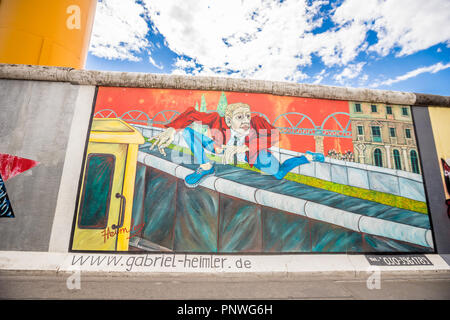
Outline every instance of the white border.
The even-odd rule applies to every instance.
[[[296,255],[290,254],[268,255],[225,255],[166,253],[131,254],[71,253],[8,251],[0,251],[0,270],[21,271],[41,271],[68,272],[76,270],[86,272],[125,273],[143,273],[147,274],[160,273],[212,273],[216,274],[245,273],[261,273],[265,274],[276,273],[315,273],[340,272],[349,273],[366,272],[373,267],[368,262],[364,255],[329,254],[306,254]],[[377,266],[380,271],[419,272],[428,271],[450,273],[450,266],[437,254],[426,254],[425,256],[434,264],[425,266]],[[200,258],[216,262],[216,266],[200,267],[198,262]],[[198,259],[195,267],[184,262],[186,258],[192,262],[194,258]],[[106,263],[109,259],[119,261],[116,265]],[[75,263],[79,259],[85,260],[85,264]]]
[[[68,252],[73,221],[79,181],[84,152],[86,145],[86,140],[95,94],[96,86],[79,86],[78,95],[75,103],[73,116],[66,152],[65,158],[55,212],[49,243],[49,252]]]

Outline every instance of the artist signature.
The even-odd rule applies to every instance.
[[[112,230],[108,227],[100,233],[102,234],[104,241],[104,243],[109,239],[114,237],[119,234],[127,234],[129,235],[127,239],[129,239],[140,234],[144,226],[144,223],[136,225],[135,226],[132,219],[131,224],[132,226],[129,231],[126,227],[119,228],[118,230]]]

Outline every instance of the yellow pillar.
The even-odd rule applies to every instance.
[[[0,63],[41,65],[79,68],[84,68],[94,19],[97,0],[0,0]]]

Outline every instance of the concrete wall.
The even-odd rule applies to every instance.
[[[421,175],[399,170],[378,167],[376,166],[334,159],[326,157],[324,163],[314,162],[297,167],[292,172],[307,176],[313,177],[332,182],[396,195],[420,201],[426,201],[423,186],[423,180]],[[288,150],[276,148],[272,148],[272,151],[282,162],[292,157],[298,156],[303,154]]]
[[[96,86],[113,86],[155,88],[169,88],[267,93],[290,96],[417,106],[421,109],[429,105],[450,107],[450,97],[392,91],[331,87],[290,83],[207,77],[193,77],[160,75],[136,73],[104,72],[50,67],[0,64],[0,152],[39,161],[39,165],[30,170],[7,180],[6,186],[16,217],[12,219],[4,218],[0,220],[0,250],[41,251],[68,252],[76,198],[90,116]],[[382,170],[373,170],[353,164],[343,164],[330,159],[320,168],[309,169],[311,175],[342,183],[354,181],[373,188],[384,188],[383,183],[373,183],[388,174],[399,181],[388,185],[392,190],[399,189],[400,195],[407,189],[401,181],[413,182],[408,187],[419,181],[412,176],[399,172],[392,174]],[[411,186],[410,197],[417,197],[418,190]],[[447,217],[431,207],[431,215]],[[425,170],[425,183],[432,183]],[[441,246],[441,253],[449,252],[447,247]],[[423,161],[429,160],[426,155],[420,152]],[[281,152],[280,157],[292,156]],[[364,177],[353,180],[359,174]],[[422,133],[418,130],[418,140]],[[306,168],[300,173],[306,174]]]
[[[430,105],[450,107],[450,97],[417,93],[344,87],[337,87],[308,84],[300,84],[296,83],[228,78],[215,77],[185,76],[122,72],[107,72],[88,70],[77,70],[70,68],[5,64],[0,64],[0,78],[13,79],[23,79],[45,81],[67,82],[80,85],[90,85],[114,87],[133,87],[137,88],[186,89],[244,92],[263,93],[278,95],[339,100],[405,105],[419,105],[426,106]]]
[[[77,105],[87,105],[91,108],[96,87],[88,87],[59,82],[9,80],[0,79],[0,153],[13,155],[38,161],[38,165],[30,170],[9,179],[6,183],[7,190],[15,215],[13,219],[3,218],[0,224],[0,250],[47,251],[54,220],[63,169],[65,162],[69,135]]]
[[[291,172],[324,180],[340,184],[348,185],[365,189],[388,193],[420,201],[426,201],[423,184],[423,180],[421,175],[399,170],[378,167],[371,165],[357,163],[334,159],[326,157],[324,163],[313,162],[294,168]],[[302,155],[301,153],[279,148],[273,147],[269,150],[278,158],[281,163],[290,158]],[[132,125],[142,133],[144,137],[150,138],[161,132],[161,128],[139,125]],[[173,143],[183,147],[188,147],[180,133],[178,133]]]
[[[229,180],[221,175],[208,177],[199,185],[216,193],[213,195],[206,193],[201,189],[202,196],[195,195],[191,188],[189,196],[187,192],[179,207],[191,206],[195,209],[189,212],[188,216],[195,215],[212,215],[209,211],[214,210],[212,220],[216,220],[217,216],[226,215],[234,216],[227,210],[220,211],[210,208],[202,211],[200,203],[219,203],[218,194],[233,197],[235,203],[240,199],[249,204],[255,204],[274,209],[279,213],[286,212],[324,222],[363,234],[380,236],[426,247],[433,248],[431,230],[396,222],[358,214],[328,206],[315,202],[275,192]],[[183,181],[187,175],[193,173],[194,171],[180,165],[144,152],[139,152],[138,161],[141,164],[168,174]],[[215,230],[217,226],[217,222],[212,223],[214,228],[210,228],[205,222],[211,219],[205,219],[199,226],[197,231],[191,234],[208,233],[206,229]],[[270,226],[278,235],[278,241],[282,238],[282,234],[287,230],[291,230],[292,226],[290,223],[279,226],[276,230],[274,225]],[[176,200],[173,192],[163,192],[159,188],[155,190],[159,194],[164,194],[163,198],[170,197],[174,198],[158,201],[162,203],[167,202],[171,206]],[[299,228],[297,234],[303,237],[310,238],[307,234],[312,231],[307,228]],[[149,179],[149,184],[163,185],[174,184],[168,180],[155,183],[155,179]],[[237,223],[236,233],[243,232],[248,222]],[[347,247],[344,251],[352,252],[365,250],[355,245],[350,251]],[[160,219],[152,216],[151,221],[167,220],[172,223],[174,219]],[[169,212],[164,212],[162,207],[152,208],[160,214]],[[163,225],[159,223],[157,228],[153,226],[158,232],[162,231]],[[188,246],[183,249],[189,251],[197,251]],[[199,198],[206,198],[209,200],[198,201]],[[153,210],[147,209],[145,215]],[[171,224],[168,230],[174,230]],[[196,244],[203,241],[195,240]],[[216,246],[212,252],[217,252]],[[185,222],[190,225],[194,222]],[[193,202],[190,206],[187,202]],[[312,239],[314,231],[311,235]]]

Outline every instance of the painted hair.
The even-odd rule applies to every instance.
[[[248,104],[242,103],[234,103],[227,105],[227,106],[225,110],[225,118],[232,118],[232,116],[235,110],[241,107],[244,107],[250,109],[250,107]]]

